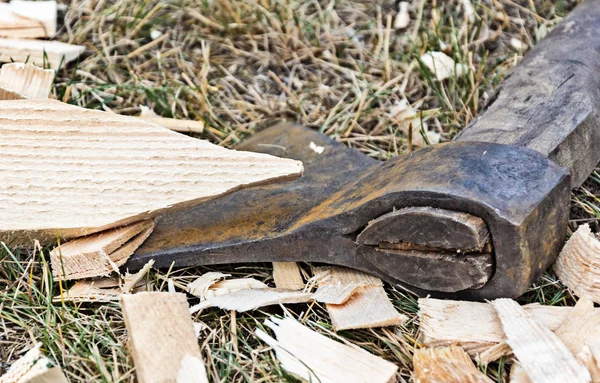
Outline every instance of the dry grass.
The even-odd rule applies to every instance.
[[[409,28],[393,29],[397,6],[394,1],[328,1],[222,0],[204,1],[74,0],[69,5],[59,39],[89,47],[80,62],[58,71],[53,95],[66,102],[123,114],[138,114],[140,105],[151,106],[159,115],[205,121],[205,131],[200,137],[229,147],[274,119],[288,118],[314,128],[373,157],[383,160],[407,151],[412,145],[406,134],[408,122],[398,115],[399,104],[408,100],[425,126],[448,140],[477,114],[485,100],[508,70],[573,7],[573,1],[493,0],[411,1]],[[60,286],[52,280],[45,253],[0,248],[0,373],[38,340],[46,353],[63,366],[72,382],[134,381],[132,365],[125,347],[125,332],[120,310],[116,304],[75,306],[50,302]],[[281,307],[243,314],[206,309],[193,318],[206,324],[200,342],[212,381],[278,382],[296,380],[281,370],[272,352],[252,334],[268,314],[282,314]],[[416,297],[390,286],[386,287],[398,310],[412,318],[398,332],[393,329],[342,331],[338,335],[401,366],[398,381],[410,381],[411,355],[417,344]],[[573,196],[572,227],[586,220],[598,229],[600,177],[596,172]],[[430,50],[442,50],[473,70],[443,82],[436,82],[416,58]],[[553,304],[570,304],[573,297],[548,273],[521,300]],[[285,310],[319,332],[334,336],[324,306],[292,305]],[[155,290],[166,290],[166,278],[173,278],[178,288],[208,268],[153,271],[148,281]],[[231,265],[218,268],[239,276],[253,276],[272,285],[270,265]],[[507,381],[504,361],[488,367],[487,374],[499,381]],[[471,3],[475,12],[470,16],[466,3]]]

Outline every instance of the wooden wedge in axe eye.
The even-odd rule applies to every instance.
[[[255,135],[237,148],[301,160],[305,166],[305,176],[293,181],[247,189],[187,210],[166,213],[158,219],[155,231],[128,263],[129,268],[139,267],[154,258],[158,267],[200,265],[237,262],[308,261],[341,265],[368,272],[390,282],[402,284],[421,294],[468,299],[489,299],[520,296],[555,259],[565,240],[571,187],[578,187],[593,170],[600,158],[600,1],[591,1],[580,5],[541,42],[535,47],[503,82],[484,111],[452,142],[431,146],[385,162],[379,162],[307,128],[287,123],[274,126]],[[315,145],[325,147],[320,155],[309,147]]]

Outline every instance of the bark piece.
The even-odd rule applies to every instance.
[[[563,248],[553,268],[560,280],[579,297],[588,296],[596,303],[600,303],[600,242],[592,232],[588,224],[580,225],[576,231],[569,239]]]
[[[159,116],[155,113],[150,108],[142,106],[141,109],[142,111],[139,118],[143,120],[177,132],[186,133],[197,133],[199,134],[204,132],[204,123],[201,121],[185,120],[170,118],[166,118]]]
[[[23,38],[45,38],[52,37],[56,34],[57,24],[57,6],[56,1],[35,1],[13,0],[9,3],[0,3],[0,37]]]
[[[280,289],[299,290],[304,289],[305,285],[299,267],[296,262],[273,262],[273,276],[276,287]]]
[[[27,62],[36,65],[42,66],[48,64],[55,69],[77,59],[85,50],[84,46],[73,45],[55,41],[29,40],[24,39],[0,38],[0,62]]]
[[[43,69],[31,64],[15,63],[4,64],[0,70],[0,87],[18,94],[27,99],[47,99],[50,93],[54,79],[54,70],[48,69]]]
[[[131,352],[133,357],[137,378],[140,383],[159,383],[181,381],[177,379],[186,377],[186,382],[208,382],[199,346],[196,339],[192,320],[189,313],[187,300],[184,294],[156,292],[142,292],[135,294],[121,296],[121,305],[130,343]]]
[[[124,264],[133,253],[151,233],[154,227],[154,222],[150,220],[80,238],[61,244],[50,253],[54,277],[66,280],[79,279],[100,276],[106,276],[114,271],[118,271],[118,267]]]
[[[493,306],[488,303],[446,300],[423,298],[419,301],[420,335],[420,342],[427,347],[458,345],[462,347],[473,357],[488,352],[484,356],[488,362],[493,361],[492,356],[496,358],[510,354],[510,349],[502,346],[490,352],[491,348],[506,340],[501,323]],[[553,331],[557,329],[573,308],[569,307],[542,306],[538,304],[524,305],[523,309],[545,326]],[[505,353],[499,352],[504,349]]]
[[[196,305],[192,306],[190,310],[194,313],[203,309],[211,307],[217,307],[227,310],[234,310],[241,312],[258,309],[258,308],[273,305],[283,304],[304,303],[312,300],[312,294],[296,291],[273,289],[245,289],[241,290],[232,291],[226,294],[212,296]]]
[[[475,367],[469,356],[461,347],[455,346],[450,347],[424,348],[416,350],[413,357],[414,380],[418,383],[492,383],[493,381]]]
[[[584,347],[587,343],[594,343],[600,341],[600,314],[594,308],[594,304],[590,298],[583,296],[576,304],[566,317],[559,327],[555,330],[555,334],[559,337],[571,352],[575,355],[581,352]]]
[[[14,363],[4,375],[0,376],[0,383],[69,383],[59,366],[55,365],[46,357],[40,352],[41,343],[39,343]]]
[[[305,380],[326,383],[343,382],[352,383],[357,382],[387,383],[396,381],[397,366],[381,358],[375,356],[358,347],[344,344],[335,341],[308,328],[291,318],[279,319],[273,317],[269,320],[265,321],[265,325],[274,331],[276,339],[270,336],[260,329],[256,330],[256,335],[275,350],[277,358],[285,370],[300,377]]]
[[[13,245],[28,244],[34,238],[44,242],[56,241],[57,235],[67,238],[78,237],[151,218],[168,209],[192,206],[248,186],[295,178],[302,174],[302,162],[267,155],[226,149],[210,143],[173,132],[135,118],[81,108],[52,100],[17,100],[0,102],[0,180],[4,186],[0,190],[0,240]]]
[[[399,313],[394,307],[383,288],[383,284],[380,279],[358,271],[342,267],[324,267],[316,269],[316,274],[329,272],[328,278],[321,281],[318,285],[357,286],[362,286],[346,302],[340,305],[326,304],[335,331],[350,329],[379,327],[399,325],[406,320],[406,316]]]
[[[191,294],[198,297],[204,297],[209,288],[217,282],[231,275],[218,272],[207,272],[186,286],[186,291]]]
[[[548,328],[535,319],[516,302],[510,299],[498,299],[492,302],[498,314],[507,338],[507,342],[511,347],[515,356],[532,381],[537,382],[590,382],[591,378],[589,373],[577,360],[561,340]]]

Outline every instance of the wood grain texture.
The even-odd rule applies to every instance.
[[[191,307],[190,311],[194,313],[203,309],[211,307],[217,307],[227,310],[235,310],[239,312],[243,312],[257,309],[262,307],[274,305],[285,304],[304,303],[312,300],[312,294],[299,291],[282,290],[269,288],[265,289],[251,289],[233,290],[228,293],[209,296],[203,301],[198,304]]]
[[[47,38],[52,37],[56,34],[57,24],[57,6],[56,1],[35,1],[13,0],[9,3],[0,3],[0,37],[23,38]]]
[[[243,187],[300,177],[303,168],[300,162],[262,154],[229,150],[201,140],[194,139],[136,119],[104,112],[89,110],[51,100],[20,100],[0,102],[0,180],[4,186],[0,191],[0,240],[13,244],[29,243],[32,238],[49,241],[55,240],[57,235],[65,237],[78,237],[152,217],[167,209],[181,208],[219,197]]]
[[[493,381],[475,367],[468,354],[461,347],[455,346],[448,347],[428,348],[416,349],[413,358],[413,376],[415,383],[492,383]]]
[[[88,236],[78,238],[60,245],[50,252],[53,276],[62,280],[79,279],[100,276],[105,276],[117,270],[119,266],[123,265],[126,261],[151,233],[154,227],[154,221],[148,220],[119,228],[105,231]]]
[[[396,381],[397,366],[358,347],[348,345],[335,341],[308,328],[291,318],[279,319],[273,317],[269,320],[265,321],[265,325],[273,330],[275,334],[275,339],[260,329],[256,330],[256,335],[275,350],[277,358],[283,368],[307,381],[326,383],[337,383],[341,382],[350,383],[390,383]]]
[[[586,344],[600,342],[600,314],[595,310],[593,301],[586,297],[582,297],[576,304],[563,321],[559,327],[555,330],[555,334],[561,339],[574,356],[581,352]]]
[[[28,62],[28,63],[41,66],[45,63],[49,64],[53,68],[58,68],[61,64],[65,65],[70,62],[76,60],[85,50],[85,46],[72,45],[56,41],[38,40],[31,40],[11,38],[0,38],[0,62]]]
[[[569,239],[561,251],[558,258],[553,267],[556,274],[562,283],[563,283],[576,295],[580,297],[589,296],[595,303],[600,303],[600,242],[592,232],[588,224],[582,224]]]
[[[177,382],[180,374],[190,377],[186,382],[194,382],[201,383],[208,382],[199,347],[195,336],[193,323],[190,317],[187,300],[184,294],[156,292],[143,292],[121,296],[121,305],[128,334],[130,350],[133,357],[137,378],[140,383],[156,383]],[[190,372],[190,364],[194,369],[193,373]]]
[[[32,64],[14,63],[3,64],[0,70],[0,87],[16,93],[27,99],[47,99],[51,90],[55,75],[54,70],[41,68]]]
[[[273,262],[273,276],[274,282],[277,288],[283,289],[296,290],[302,290],[305,286],[299,267],[296,262]]]
[[[507,342],[511,347],[515,356],[531,380],[537,383],[550,382],[579,383],[592,381],[589,372],[583,367],[560,339],[548,328],[536,320],[515,301],[508,299],[498,299],[492,302],[498,314],[507,338]]]
[[[0,383],[69,383],[60,367],[56,365],[41,353],[40,348],[42,343],[38,343],[37,345],[12,364],[8,371],[4,375],[0,376]]]
[[[341,305],[327,304],[326,306],[335,330],[382,327],[399,325],[404,322],[407,318],[396,310],[386,294],[381,280],[365,273],[342,267],[325,267],[316,269],[315,274],[320,274],[329,271],[328,278],[321,281],[319,285],[362,286],[350,298]]]

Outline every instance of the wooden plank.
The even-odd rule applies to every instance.
[[[13,0],[9,3],[0,3],[0,37],[23,38],[47,38],[52,37],[56,34],[57,24],[57,6],[56,1],[35,1]]]
[[[149,292],[143,292],[121,296],[121,305],[128,334],[129,344],[136,371],[137,380],[141,383],[159,383],[179,381],[179,376],[186,377],[186,382],[208,382],[198,343],[195,336],[193,323],[190,317],[186,295],[177,293]]]
[[[2,66],[0,70],[0,87],[16,93],[28,99],[47,99],[51,90],[55,75],[54,70],[48,69],[43,69],[31,64],[15,63],[9,63]]]
[[[265,325],[273,330],[275,334],[275,339],[260,329],[256,329],[256,335],[275,350],[277,358],[285,370],[300,377],[306,381],[326,383],[357,383],[361,382],[382,383],[395,382],[398,369],[396,365],[373,355],[358,347],[348,345],[335,341],[308,328],[291,318],[279,319],[273,317],[269,320],[265,321]]]
[[[75,239],[60,245],[50,252],[53,276],[62,280],[70,280],[109,275],[112,271],[118,271],[118,267],[122,265],[151,233],[154,227],[154,223],[151,219],[123,227]]]
[[[494,308],[487,303],[445,300],[426,298],[419,299],[420,336],[419,340],[424,346],[433,347],[456,345],[463,347],[472,357],[482,356],[487,363],[510,353],[510,348],[503,347],[495,348],[506,339],[501,323]],[[569,307],[543,306],[538,304],[524,305],[523,309],[542,324],[553,331],[557,329],[573,308]]]
[[[592,232],[588,224],[582,224],[569,239],[563,248],[553,268],[561,282],[565,284],[574,294],[580,297],[589,296],[595,303],[600,303],[600,242]]]
[[[186,120],[170,118],[166,118],[156,115],[149,107],[141,106],[142,111],[139,118],[145,121],[177,132],[186,133],[196,133],[200,134],[204,132],[204,123],[201,121]]]
[[[37,345],[16,361],[12,365],[6,373],[0,377],[0,383],[66,383],[70,382],[66,378],[60,367],[55,364],[41,353],[40,348],[42,343],[38,343]]]
[[[319,274],[329,272],[329,278],[322,280],[320,284],[345,286],[349,285],[353,286],[357,285],[362,286],[346,302],[340,305],[326,304],[333,326],[336,331],[349,329],[381,327],[398,325],[404,322],[407,317],[399,313],[394,307],[383,288],[383,284],[380,279],[358,271],[342,267],[325,267],[316,269],[315,274]]]
[[[257,309],[263,307],[273,305],[285,304],[304,303],[312,300],[312,294],[299,291],[295,291],[274,289],[245,289],[232,291],[226,294],[210,296],[198,304],[191,307],[191,312],[194,313],[203,309],[211,307],[217,307],[227,310],[235,310],[239,312],[243,312]]]
[[[591,378],[589,373],[577,360],[561,340],[548,328],[536,320],[515,301],[508,299],[498,299],[492,302],[498,314],[508,342],[520,364],[533,382],[574,382],[590,382]]]
[[[69,238],[87,235],[153,217],[168,209],[182,208],[210,200],[247,186],[267,183],[299,177],[303,169],[301,162],[257,153],[229,150],[208,142],[185,136],[137,119],[99,111],[85,109],[52,100],[19,100],[0,102],[0,180],[5,187],[0,189],[0,240],[10,244],[29,244],[33,238],[46,242],[56,241],[57,234]]]
[[[304,289],[305,285],[301,274],[300,269],[296,262],[273,262],[273,276],[276,287],[280,289],[299,290]]]
[[[0,38],[0,62],[27,62],[31,64],[42,66],[47,63],[53,68],[58,68],[61,64],[65,65],[70,62],[76,60],[85,50],[84,46],[73,45],[55,41]]]
[[[454,346],[448,347],[426,348],[415,350],[413,358],[413,377],[415,382],[424,383],[492,383],[493,381],[475,367],[469,356],[461,347]]]
[[[575,355],[581,352],[586,344],[600,342],[600,314],[595,310],[593,301],[587,297],[582,297],[576,304],[566,317],[559,327],[555,330],[555,334],[559,337],[571,352]]]

